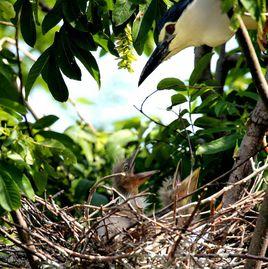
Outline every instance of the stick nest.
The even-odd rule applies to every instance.
[[[37,197],[34,202],[23,197],[21,212],[23,217],[27,224],[24,230],[28,233],[31,246],[34,246],[32,253],[39,259],[40,268],[242,268],[247,257],[247,250],[256,221],[258,208],[263,198],[263,192],[256,192],[248,195],[229,208],[218,210],[203,208],[198,204],[191,216],[182,218],[180,208],[172,209],[161,217],[149,216],[136,210],[129,204],[127,214],[116,201],[112,201],[108,206],[98,207],[87,205],[77,205],[70,207],[60,208],[51,196],[47,200]],[[0,245],[0,267],[13,268],[30,268],[25,252],[30,251],[28,246],[20,241],[15,224],[6,217],[1,218],[5,224],[0,231],[7,239],[7,243]],[[131,215],[132,227],[122,230],[117,234],[109,237],[108,234],[100,238],[98,231],[99,227],[103,226],[104,220],[115,214]],[[265,261],[262,268],[267,268]],[[76,216],[79,211],[81,216]]]

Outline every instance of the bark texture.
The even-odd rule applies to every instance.
[[[250,120],[247,131],[241,143],[238,156],[234,166],[236,166],[241,163],[253,156],[255,156],[258,151],[261,147],[261,142],[263,138],[268,127],[268,112],[265,105],[262,100],[259,100],[256,106],[251,115]],[[229,185],[234,183],[240,180],[249,175],[252,171],[251,165],[249,160],[236,169],[236,170],[232,172],[229,178],[228,183]],[[236,202],[241,197],[244,192],[245,185],[237,185],[223,196],[223,207],[227,207],[227,206]]]
[[[266,192],[260,212],[256,225],[254,233],[252,238],[251,241],[249,249],[248,254],[258,256],[265,256],[266,251],[268,246],[268,189],[267,187]],[[257,260],[249,259],[246,262],[244,269],[251,269],[253,268],[257,269],[261,269],[262,266],[262,262]]]

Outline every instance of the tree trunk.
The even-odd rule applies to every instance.
[[[256,155],[257,151],[260,147],[262,141],[266,131],[268,127],[268,112],[262,100],[260,99],[252,113],[246,134],[245,135],[240,146],[239,154],[235,163],[234,166],[236,166],[241,163],[248,159],[252,156]],[[252,171],[251,164],[249,160],[246,162],[231,173],[228,182],[229,185],[234,183],[240,180],[249,175]],[[244,192],[245,185],[238,185],[228,192],[224,194],[223,199],[223,207],[227,207],[227,206],[236,202],[241,197]]]
[[[265,256],[266,251],[268,246],[268,187],[261,207],[260,212],[253,235],[251,241],[249,248],[248,254],[258,256]],[[261,261],[250,259],[249,258],[246,262],[244,269],[250,269],[254,268],[257,269],[261,269],[262,263]]]

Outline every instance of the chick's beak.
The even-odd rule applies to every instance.
[[[171,36],[172,37],[159,43],[153,52],[142,71],[138,84],[139,87],[147,77],[163,62],[168,55],[170,51],[169,50],[169,44],[172,40],[175,37]]]
[[[157,170],[152,170],[154,171],[148,171],[135,174],[132,175],[125,179],[125,181],[123,184],[125,189],[130,193],[137,194],[138,192],[138,188],[144,183],[148,180],[150,179],[150,177],[157,173],[161,172]]]
[[[150,179],[151,176],[160,172],[159,170],[151,170],[153,171],[140,172],[142,173],[135,174],[132,176],[131,181],[137,182],[135,183],[139,186],[145,182]]]

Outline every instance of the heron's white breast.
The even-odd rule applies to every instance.
[[[176,36],[170,44],[171,56],[177,53],[183,49],[187,47],[194,46],[207,45],[213,47],[218,46],[224,43],[232,37],[234,33],[230,30],[230,20],[226,14],[222,13],[220,4],[220,0],[196,0],[189,4],[176,24],[175,29]]]

